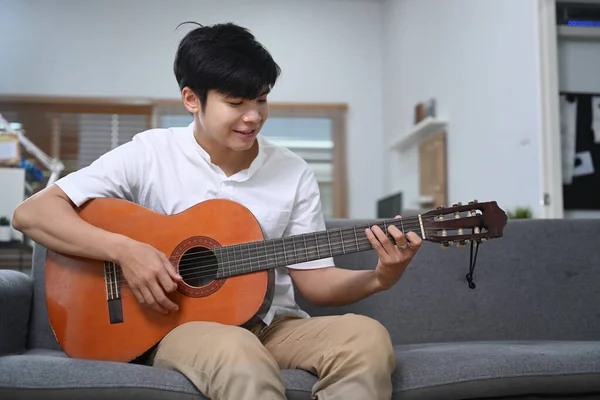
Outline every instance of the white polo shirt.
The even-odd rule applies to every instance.
[[[170,215],[179,213],[198,203],[209,199],[222,198],[233,200],[247,207],[259,221],[266,239],[324,230],[325,226],[321,208],[319,189],[314,175],[306,162],[292,151],[274,144],[262,136],[258,135],[259,153],[249,168],[227,177],[220,168],[211,163],[210,156],[194,139],[192,122],[188,127],[148,130],[135,135],[132,140],[104,154],[89,166],[74,172],[55,182],[78,207],[92,198],[109,197],[126,199],[161,214]],[[268,325],[276,315],[289,314],[304,317],[309,315],[296,305],[291,278],[287,268],[276,268],[275,273],[275,286],[273,304],[263,320]],[[334,266],[332,257],[288,266],[292,268],[306,269]]]

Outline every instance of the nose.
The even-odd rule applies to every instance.
[[[250,110],[244,114],[242,118],[243,122],[248,123],[259,123],[262,119],[262,118],[259,112],[255,110]]]

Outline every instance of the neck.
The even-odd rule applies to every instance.
[[[209,154],[211,162],[218,167],[228,176],[230,176],[249,167],[258,154],[258,142],[255,140],[251,148],[245,151],[236,151],[229,148],[213,139],[209,138],[205,133],[201,132],[196,122],[194,129],[194,136],[197,143]]]
[[[219,269],[217,273],[217,278],[224,278],[236,275],[292,265],[299,263],[369,250],[373,248],[364,230],[374,225],[378,225],[393,243],[393,238],[388,232],[388,227],[394,225],[404,233],[411,231],[416,233],[424,239],[425,235],[420,214],[419,216],[401,219],[386,220],[371,224],[358,225],[342,228],[336,228],[318,232],[296,235],[283,238],[252,242],[221,247],[212,249],[219,261]]]

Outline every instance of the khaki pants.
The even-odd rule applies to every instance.
[[[149,362],[153,366],[182,372],[206,396],[213,400],[285,400],[285,388],[279,369],[300,369],[309,371],[320,378],[312,389],[313,399],[326,400],[390,400],[392,392],[391,374],[395,367],[395,358],[389,333],[380,323],[367,317],[353,314],[340,316],[312,317],[307,319],[278,317],[266,328],[259,327],[252,330],[209,322],[190,322],[175,328],[160,342]]]

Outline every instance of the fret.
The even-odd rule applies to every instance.
[[[285,241],[286,240],[282,239],[279,241],[281,242],[281,246],[283,250],[284,261],[286,265],[290,265],[289,264],[287,257],[285,245]]]
[[[316,232],[314,233],[315,243],[315,247],[317,254],[317,258],[320,259],[321,257],[320,250],[320,246],[319,242],[318,233]]]
[[[284,252],[286,259],[286,265],[291,265],[297,263],[295,255],[295,252],[293,244],[293,239],[292,239],[288,237],[282,239],[282,244],[284,251]]]
[[[343,253],[343,244],[342,246],[343,241],[341,229],[337,229],[335,230],[331,230],[328,235],[328,239],[330,244],[330,249],[333,249],[332,254],[334,255]]]
[[[329,241],[328,232],[326,231],[324,232],[320,232],[316,233],[317,241],[317,247],[319,254],[319,258],[324,258],[330,256],[331,256],[331,249]]]
[[[341,227],[339,230],[341,241],[343,254],[347,254],[346,253],[344,242],[344,233]]]
[[[329,247],[330,256],[334,255],[333,254],[331,243],[330,237],[329,234],[329,230],[326,231],[328,247]]]
[[[305,236],[306,250],[308,255],[307,259],[312,260],[318,259],[320,258],[320,254],[318,246],[318,241],[316,233],[312,233],[308,234],[303,235]]]
[[[259,242],[255,242],[255,251],[257,263],[257,271],[261,270],[261,267],[264,263],[263,258],[262,260],[263,255],[261,254],[260,249],[263,249],[264,251],[264,246],[259,246]]]
[[[250,253],[249,245],[248,243],[244,243],[240,245],[240,250],[242,255],[243,265],[245,270],[249,270],[250,272],[254,269],[253,268],[252,264],[253,260]]]
[[[358,247],[358,251],[363,251],[368,250],[373,248],[367,236],[366,236],[365,232],[359,232],[357,241]]]
[[[229,265],[228,271],[233,271],[233,270],[238,268],[239,264],[237,261],[236,248],[237,245],[232,245],[231,247],[231,251],[233,255],[233,260]]]
[[[304,234],[302,235],[305,251],[306,260],[307,262],[310,258],[309,255],[308,248],[306,240],[306,234]]]
[[[295,263],[299,263],[307,261],[298,256],[298,254],[295,242],[295,236],[291,236],[293,251],[295,259]]]
[[[353,226],[354,238],[355,238],[356,250],[357,252],[361,250],[360,249],[357,234],[356,230],[356,226]]]
[[[274,257],[274,261],[272,265],[275,266],[277,266],[278,262],[277,251],[277,249],[275,245],[275,240],[271,240],[272,253]]]
[[[222,266],[221,270],[224,271],[226,271],[230,264],[229,253],[229,246],[225,246],[223,252],[223,247],[219,252],[219,253],[222,257]]]

